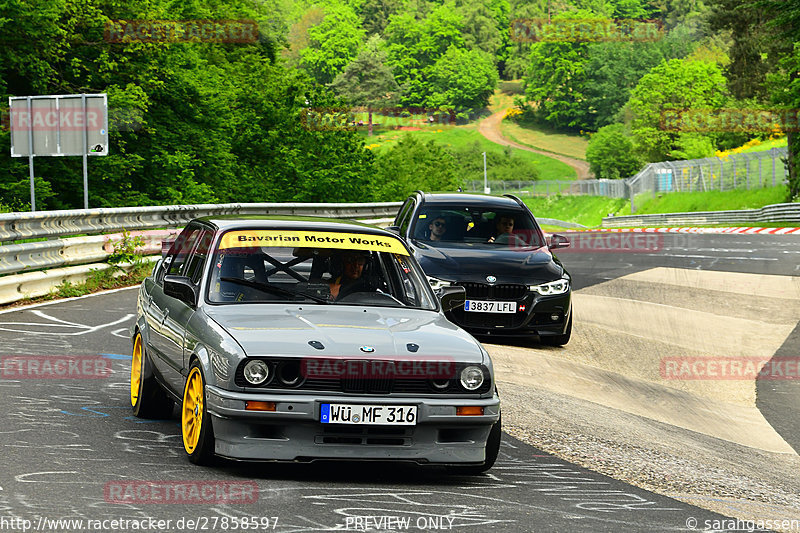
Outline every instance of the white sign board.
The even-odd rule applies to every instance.
[[[11,144],[11,157],[74,156],[103,156],[108,154],[108,119],[106,94],[91,94],[87,95],[59,95],[16,97],[9,97]]]

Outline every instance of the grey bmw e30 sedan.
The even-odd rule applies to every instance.
[[[180,407],[182,443],[190,462],[207,465],[217,456],[240,460],[306,461],[320,460],[394,460],[455,467],[459,472],[478,473],[490,468],[497,457],[500,439],[500,408],[490,356],[474,338],[445,318],[444,311],[464,304],[464,288],[446,287],[435,294],[405,243],[395,234],[364,224],[312,217],[222,216],[192,220],[139,288],[137,320],[132,330],[131,406],[136,417],[168,417],[175,401]]]

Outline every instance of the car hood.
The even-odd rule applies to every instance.
[[[483,363],[483,350],[474,338],[450,322],[438,312],[406,309],[335,305],[236,304],[206,308],[208,316],[223,327],[242,347],[248,356],[293,356],[431,359],[446,357],[461,362]],[[409,350],[409,344],[418,346],[416,353]],[[309,343],[321,345],[322,349],[313,348]],[[374,351],[363,351],[361,347],[371,347]]]
[[[547,247],[525,250],[489,249],[462,244],[458,247],[443,246],[435,248],[422,243],[414,243],[413,247],[417,259],[427,275],[450,281],[486,282],[486,275],[494,275],[499,283],[510,283],[533,284],[553,281],[561,278],[564,271],[562,267],[555,262],[552,255]]]

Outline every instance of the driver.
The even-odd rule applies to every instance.
[[[329,285],[331,297],[336,301],[347,294],[364,290],[366,284],[362,278],[363,273],[368,257],[368,252],[364,252],[352,250],[341,253],[337,258],[341,264],[341,274],[330,281]]]

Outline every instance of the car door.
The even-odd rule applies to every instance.
[[[180,392],[183,387],[183,377],[181,373],[183,366],[183,342],[184,336],[183,327],[193,311],[192,307],[177,299],[163,294],[163,279],[166,274],[183,276],[192,252],[198,241],[202,231],[201,226],[189,224],[181,233],[164,261],[164,266],[161,270],[152,291],[148,312],[148,326],[150,331],[148,342],[148,346],[157,370],[165,382],[173,391]]]

